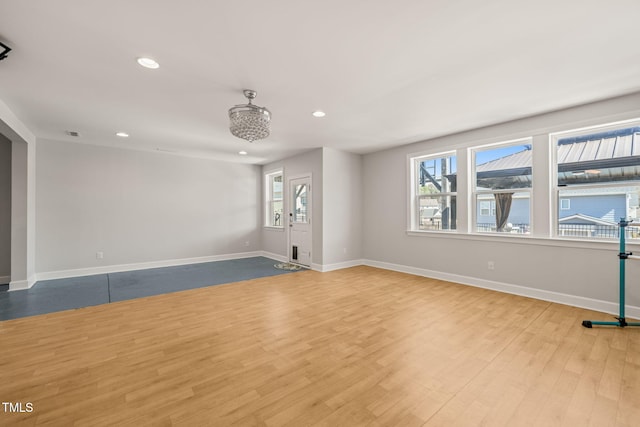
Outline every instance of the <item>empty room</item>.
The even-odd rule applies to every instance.
[[[467,1],[273,2],[161,1],[0,0],[0,421],[1,426],[585,426],[637,426],[640,421],[640,139],[640,1]]]

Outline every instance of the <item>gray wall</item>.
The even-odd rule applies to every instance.
[[[40,273],[114,265],[174,260],[255,251],[261,248],[259,228],[260,214],[259,205],[260,167],[176,156],[164,153],[151,153],[46,140],[38,142],[36,270]],[[103,260],[96,257],[97,251],[105,253]]]
[[[12,153],[10,140],[0,134],[0,283],[9,283],[11,271],[11,173]]]
[[[35,282],[35,188],[36,138],[0,99],[0,133],[11,142],[11,275],[10,289],[26,289]]]
[[[537,233],[533,238],[518,237],[481,236],[463,233],[469,228],[469,219],[464,211],[470,198],[469,191],[459,187],[459,232],[455,235],[445,233],[416,235],[408,232],[408,156],[414,153],[429,152],[437,153],[446,150],[503,141],[533,135],[534,148],[543,147],[534,154],[534,170],[546,171],[550,167],[544,149],[548,139],[546,133],[640,117],[640,93],[616,99],[517,121],[365,155],[363,160],[364,204],[363,255],[365,259],[423,270],[530,288],[611,302],[618,301],[618,268],[616,244],[561,241],[549,238],[544,232],[551,228],[551,201],[545,188],[551,184],[549,174],[538,172],[533,191],[535,200],[533,226]],[[640,306],[640,288],[628,285],[628,301],[629,305]],[[640,278],[639,263],[627,263],[629,283]],[[465,180],[468,172],[460,165],[461,181]],[[488,270],[488,261],[494,261],[496,270]],[[467,160],[458,158],[461,165]]]
[[[27,287],[35,273],[33,269],[34,259],[29,253],[32,247],[30,243],[31,233],[29,225],[30,213],[29,199],[34,196],[28,191],[30,182],[29,175],[29,160],[30,146],[36,143],[29,143],[18,141],[12,141],[12,189],[11,196],[12,224],[11,239],[12,243],[11,252],[11,285],[15,282],[22,282],[19,287]]]
[[[283,169],[285,194],[284,229],[278,230],[262,227],[262,250],[283,257],[288,257],[287,248],[288,228],[288,180],[292,177],[304,174],[311,173],[312,177],[312,215],[311,219],[312,229],[312,264],[323,265],[323,255],[322,251],[323,243],[323,168],[322,163],[323,149],[318,149],[262,166],[262,180],[265,173],[281,168]],[[264,193],[260,199],[265,204]],[[262,218],[260,224],[265,223]]]
[[[324,266],[358,260],[362,258],[362,156],[324,147],[323,152],[323,238],[323,262]]]

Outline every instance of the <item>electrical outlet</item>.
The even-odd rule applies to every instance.
[[[249,247],[250,245],[250,241],[245,241],[245,247]]]
[[[488,270],[494,270],[495,268],[495,263],[492,261],[488,261]]]
[[[97,253],[96,251],[96,259],[103,259],[104,257],[104,253],[102,251],[98,251]]]

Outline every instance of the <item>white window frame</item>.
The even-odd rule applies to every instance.
[[[275,170],[269,171],[264,174],[264,180],[265,184],[264,191],[264,197],[265,201],[264,206],[264,218],[263,227],[273,229],[284,230],[284,206],[285,196],[284,173],[284,169],[277,169]],[[272,215],[274,201],[282,201],[283,209],[280,220],[280,225],[274,225]],[[279,176],[281,177],[282,187],[282,195],[280,199],[275,199],[273,189],[274,178]]]
[[[630,186],[640,186],[640,181],[619,181],[594,184],[577,184],[569,186],[558,186],[558,140],[566,138],[574,137],[591,134],[595,134],[627,128],[640,126],[640,119],[634,119],[596,125],[569,130],[549,133],[549,139],[552,159],[550,167],[551,171],[551,175],[552,213],[551,232],[552,238],[561,240],[572,239],[586,240],[606,242],[617,240],[613,238],[594,238],[587,236],[582,237],[574,234],[567,236],[565,232],[561,233],[559,225],[560,192],[569,188],[585,190],[592,189],[599,189],[616,188]]]
[[[457,165],[458,154],[456,150],[428,154],[424,153],[411,154],[407,156],[409,167],[409,200],[410,200],[407,220],[408,226],[408,230],[412,232],[427,233],[456,233],[458,229],[457,223],[455,229],[435,230],[425,230],[419,228],[420,211],[420,199],[428,196],[418,194],[419,190],[419,163],[426,160],[439,159],[445,157],[456,157],[456,168],[459,173],[459,165]],[[441,197],[457,197],[457,192],[442,192],[437,195]]]
[[[570,205],[570,199],[565,197],[564,198],[560,198],[559,202],[560,204],[560,210],[569,210],[571,209]],[[566,206],[564,203],[562,202],[566,202]]]
[[[472,202],[469,207],[470,211],[471,225],[471,233],[483,235],[511,235],[521,237],[528,237],[532,235],[534,227],[533,208],[534,205],[533,198],[534,169],[532,160],[532,182],[530,187],[500,190],[477,190],[476,155],[478,152],[521,145],[530,145],[532,152],[532,158],[534,149],[532,136],[511,140],[471,147],[469,148],[471,161],[471,170],[469,182]],[[499,193],[510,193],[528,193],[529,201],[529,226],[527,234],[514,234],[502,232],[494,232],[478,231],[478,214],[479,196],[486,195],[493,195]],[[495,205],[493,203],[491,213],[495,216]]]

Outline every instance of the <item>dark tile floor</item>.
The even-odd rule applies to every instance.
[[[274,268],[277,261],[263,257],[248,258],[141,270],[64,279],[38,281],[31,289],[11,292],[0,292],[0,320],[5,320],[125,300],[166,293],[288,273],[291,271]]]

